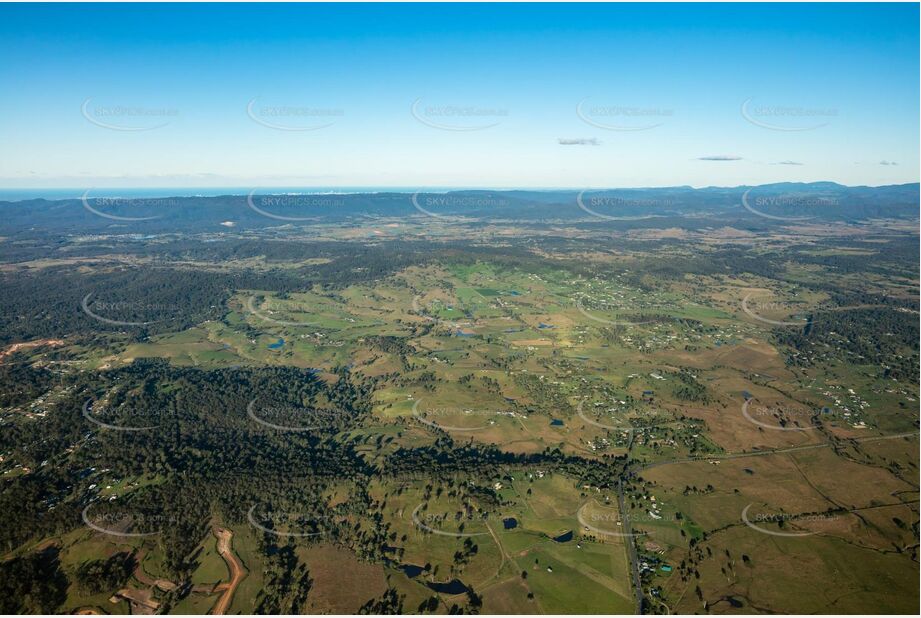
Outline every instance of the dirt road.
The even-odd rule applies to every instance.
[[[226,563],[231,574],[231,581],[220,598],[212,609],[211,615],[224,615],[229,608],[235,591],[239,584],[246,576],[245,570],[239,560],[232,551],[232,540],[233,534],[231,530],[217,526],[213,526],[213,533],[217,540],[217,550]]]
[[[43,346],[57,347],[65,344],[64,340],[57,339],[43,339],[30,342],[23,342],[10,345],[6,350],[0,351],[0,361],[18,351]]]

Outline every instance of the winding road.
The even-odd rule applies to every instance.
[[[231,530],[217,526],[213,526],[213,533],[217,540],[217,550],[227,564],[231,574],[231,580],[212,610],[211,615],[224,615],[228,610],[236,589],[246,576],[246,572],[239,560],[232,551],[232,540],[233,534]]]

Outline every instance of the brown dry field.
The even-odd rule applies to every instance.
[[[790,431],[773,430],[761,427],[746,419],[742,412],[743,401],[741,397],[736,400],[728,400],[725,407],[720,404],[712,404],[706,407],[692,406],[682,406],[679,411],[688,417],[704,420],[707,424],[707,437],[727,452],[736,453],[807,445],[823,441],[816,430]]]
[[[836,503],[846,508],[858,508],[871,505],[875,502],[882,504],[898,502],[898,493],[917,490],[917,487],[897,478],[884,468],[864,465],[839,457],[829,448],[792,453],[787,456],[795,462],[800,477],[808,481],[811,486]]]
[[[310,577],[313,581],[308,600],[308,613],[355,614],[364,603],[383,594],[387,588],[383,566],[360,562],[350,551],[326,545],[320,545],[300,550],[300,554],[307,564]]]
[[[642,478],[657,483],[651,491],[661,500],[681,505],[681,510],[707,531],[740,521],[741,511],[750,503],[768,507],[771,512],[782,510],[791,513],[824,511],[835,506],[804,481],[795,463],[785,454],[722,460],[718,466],[704,461],[661,466],[642,472]],[[714,492],[706,495],[681,495],[686,485],[703,489],[708,483],[714,487]],[[747,467],[753,474],[744,471]]]
[[[787,538],[761,534],[742,525],[716,533],[704,544],[712,550],[712,557],[706,558],[698,565],[700,580],[693,578],[687,583],[674,576],[669,579],[667,597],[677,599],[671,608],[672,612],[691,613],[702,612],[703,606],[694,593],[694,586],[699,585],[712,613],[776,613],[792,607],[803,613],[917,613],[918,565],[898,554],[860,547],[852,542],[819,534],[806,537]],[[744,601],[744,608],[735,608],[722,599],[730,595]],[[748,565],[740,558],[744,553],[752,558]],[[731,559],[725,556],[728,549]]]

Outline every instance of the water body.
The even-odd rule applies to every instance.
[[[568,542],[572,540],[574,536],[573,530],[570,530],[561,535],[553,538],[554,542],[563,543]]]
[[[430,582],[426,585],[433,590],[440,593],[445,593],[451,595],[466,593],[469,589],[460,580],[454,579],[448,582]]]
[[[402,564],[398,566],[409,578],[414,578],[420,575],[424,570],[422,566],[411,564]]]
[[[503,521],[503,525],[505,530],[517,528],[518,523],[515,518],[504,518]]]
[[[550,423],[551,426],[563,426],[564,424],[563,420],[557,419],[552,419]]]
[[[285,342],[284,338],[279,338],[277,342],[269,344],[267,347],[270,349],[274,350],[279,349],[284,346]]]
[[[92,196],[128,198],[202,197],[235,196],[246,196],[253,190],[252,186],[240,187],[162,187],[101,189],[93,191]],[[370,195],[384,193],[398,193],[411,194],[419,191],[419,187],[370,187],[267,187],[259,191],[259,195]],[[54,188],[0,189],[0,201],[16,201],[36,199],[56,200],[67,199],[80,199],[86,190],[86,186],[77,188]],[[443,193],[465,189],[453,187],[429,187],[427,193]]]
[[[727,596],[722,599],[726,601],[734,608],[739,608],[744,607],[744,603],[732,596]]]

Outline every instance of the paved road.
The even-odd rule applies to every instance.
[[[655,462],[639,467],[632,471],[638,472],[665,465],[712,460],[721,460],[761,456],[817,449],[830,447],[832,443],[825,442],[821,443],[748,452],[718,454]],[[842,439],[842,442],[852,441],[861,442],[868,442],[918,436],[920,432],[909,432],[905,433],[883,436],[872,436],[860,438]]]
[[[640,579],[638,558],[634,541],[630,519],[625,508],[625,502],[623,492],[622,483],[618,482],[617,494],[618,504],[625,535],[624,540],[630,565],[635,595],[636,609],[636,614],[643,614],[643,604],[644,596]]]

